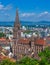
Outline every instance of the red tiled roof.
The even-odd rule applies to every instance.
[[[16,62],[16,60],[12,58],[7,57],[9,56],[3,56],[1,53],[0,56],[0,61],[2,61],[6,59],[8,59],[13,62]]]
[[[36,39],[35,44],[42,45],[46,45],[46,40],[42,39]]]
[[[21,43],[26,44],[30,42],[30,39],[25,38],[21,38],[21,40],[20,38],[18,42]]]
[[[10,44],[7,42],[10,42],[10,40],[2,37],[1,39],[0,37],[0,42],[3,42],[0,44]]]
[[[3,37],[1,39],[0,37],[0,41],[10,41],[10,40]]]
[[[6,41],[6,38],[2,38],[4,37],[0,38],[0,41]]]

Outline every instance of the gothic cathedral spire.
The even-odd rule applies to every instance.
[[[18,10],[17,8],[16,12],[16,16],[14,26],[20,25],[19,19]]]
[[[14,39],[16,39],[20,37],[20,24],[19,19],[18,10],[16,10],[16,16],[14,24],[13,35]]]

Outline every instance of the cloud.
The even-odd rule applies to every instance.
[[[41,13],[40,12],[39,17],[46,15],[48,15],[50,13],[46,11]]]
[[[3,14],[8,17],[11,15],[7,13]]]
[[[45,11],[41,13],[37,13],[39,14],[33,12],[31,13],[20,13],[20,17],[38,17],[36,18],[40,17],[45,16],[49,14],[50,14],[49,12]]]
[[[45,11],[41,13],[40,12],[37,16],[37,19],[40,20],[50,21],[50,12],[46,11]]]
[[[39,13],[31,12],[33,13],[20,13],[20,19],[22,20],[33,21],[37,21],[46,20],[50,20],[50,12],[46,11]]]
[[[0,4],[0,10],[2,10],[3,11],[12,9],[12,8],[11,4],[6,5],[6,6],[1,3]]]
[[[4,10],[8,10],[12,9],[12,7],[9,3],[4,9]]]
[[[0,10],[3,10],[4,6],[5,5],[0,4]]]
[[[27,17],[34,16],[36,14],[34,13],[21,13],[20,16],[23,17]]]
[[[11,19],[11,15],[10,11],[12,11],[12,7],[13,9],[12,4],[9,4],[5,5],[1,3],[3,2],[0,2],[0,20],[5,21],[7,21]]]

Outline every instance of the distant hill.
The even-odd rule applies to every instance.
[[[28,26],[39,25],[50,25],[50,21],[41,21],[37,22],[27,21],[20,21],[21,25],[23,26],[26,25],[24,26],[30,25]],[[14,25],[14,21],[6,22],[1,21],[3,22],[1,22],[0,20],[0,26],[8,26],[13,27]]]

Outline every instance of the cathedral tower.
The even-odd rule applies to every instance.
[[[16,39],[20,38],[20,25],[18,13],[18,9],[16,12],[16,16],[14,25],[13,34],[13,38]]]
[[[15,59],[17,55],[17,50],[18,40],[20,39],[21,35],[20,25],[18,13],[18,9],[16,12],[16,16],[14,24],[13,32],[13,36],[14,44],[12,45],[12,49],[14,57]]]

